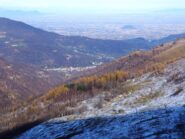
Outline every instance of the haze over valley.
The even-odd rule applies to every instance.
[[[41,28],[45,30],[55,32],[62,35],[73,36],[81,36],[99,39],[105,39],[120,40],[131,39],[141,37],[147,39],[159,39],[163,37],[166,37],[173,34],[180,34],[185,32],[185,22],[184,18],[185,10],[177,11],[174,13],[169,10],[165,10],[163,11],[158,11],[135,13],[111,14],[103,14],[99,15],[95,14],[86,14],[82,15],[76,14],[78,15],[72,14],[60,14],[39,12],[33,11],[28,11],[26,15],[23,11],[17,11],[17,15],[15,11],[3,11],[5,12],[0,11],[0,15],[4,16],[3,15],[7,12],[7,17],[14,19],[20,20],[25,22],[36,27]],[[125,26],[132,26],[132,28],[125,28]]]

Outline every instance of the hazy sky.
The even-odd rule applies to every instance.
[[[17,10],[15,9],[22,10],[36,10],[42,12],[61,12],[72,13],[83,13],[87,12],[92,13],[116,13],[133,12],[137,12],[142,11],[140,12],[153,11],[160,10],[173,9],[177,10],[178,9],[185,9],[185,0],[0,0],[0,8],[3,9],[7,9],[11,10],[12,9]]]

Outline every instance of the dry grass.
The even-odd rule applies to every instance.
[[[173,44],[174,45],[176,46],[174,47],[172,47],[168,49],[167,50],[162,52],[158,55],[157,54],[154,58],[158,60],[158,61],[162,61],[164,63],[169,63],[177,60],[183,57],[185,57],[185,40],[180,40]]]
[[[136,99],[133,103],[134,106],[141,105],[143,105],[150,101],[158,98],[164,95],[164,92],[158,91],[153,93],[152,93],[140,96],[140,97]]]
[[[11,129],[19,125],[20,125],[42,119],[47,119],[59,116],[69,115],[77,112],[81,112],[83,110],[67,109],[70,107],[74,108],[77,103],[88,98],[92,98],[92,97],[97,95],[106,89],[107,90],[112,91],[112,94],[107,97],[107,100],[115,97],[120,94],[127,96],[132,93],[141,88],[142,86],[141,84],[133,85],[124,82],[127,79],[131,79],[149,72],[161,73],[168,64],[173,62],[181,58],[185,57],[185,40],[180,40],[182,41],[178,41],[172,45],[165,45],[162,47],[158,47],[148,52],[137,52],[133,53],[126,57],[112,64],[108,64],[109,68],[105,66],[105,69],[97,69],[96,76],[91,76],[95,73],[93,73],[88,77],[82,79],[74,82],[74,86],[66,85],[62,85],[62,89],[56,88],[53,90],[49,91],[50,93],[28,102],[16,109],[14,109],[10,112],[1,116],[0,119],[0,131]],[[141,96],[134,102],[132,102],[132,105],[142,105],[163,95],[163,92],[158,91],[150,94]],[[101,108],[101,103],[96,106]],[[63,87],[69,87],[67,89]],[[102,72],[99,71],[102,70]]]

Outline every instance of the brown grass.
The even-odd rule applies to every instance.
[[[95,72],[89,72],[89,76],[78,79],[68,84],[64,84],[57,87],[51,90],[43,96],[31,100],[27,102],[23,105],[10,110],[6,114],[1,115],[0,120],[0,131],[11,129],[17,126],[21,125],[41,119],[47,119],[59,116],[69,115],[74,113],[83,111],[85,109],[74,110],[76,109],[68,109],[68,107],[75,107],[76,104],[81,101],[99,94],[100,93],[105,90],[111,90],[114,88],[116,88],[115,94],[109,96],[114,97],[121,93],[127,95],[137,90],[142,86],[138,85],[129,85],[124,83],[127,79],[131,79],[146,73],[150,72],[156,74],[161,74],[167,65],[181,58],[185,57],[185,48],[184,41],[178,41],[173,44],[169,44],[162,46],[156,48],[148,52],[137,51],[132,53],[128,56],[121,59],[117,61],[99,68],[97,68]],[[139,105],[147,103],[149,101],[159,97],[159,96],[163,95],[163,92],[157,92],[142,96],[132,104]],[[100,103],[97,107],[101,107]]]

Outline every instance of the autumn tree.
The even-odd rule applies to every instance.
[[[56,98],[56,97],[60,96],[60,95],[68,92],[69,91],[68,87],[64,86],[66,85],[62,85],[60,86],[55,88],[49,91],[46,97],[46,99]]]

